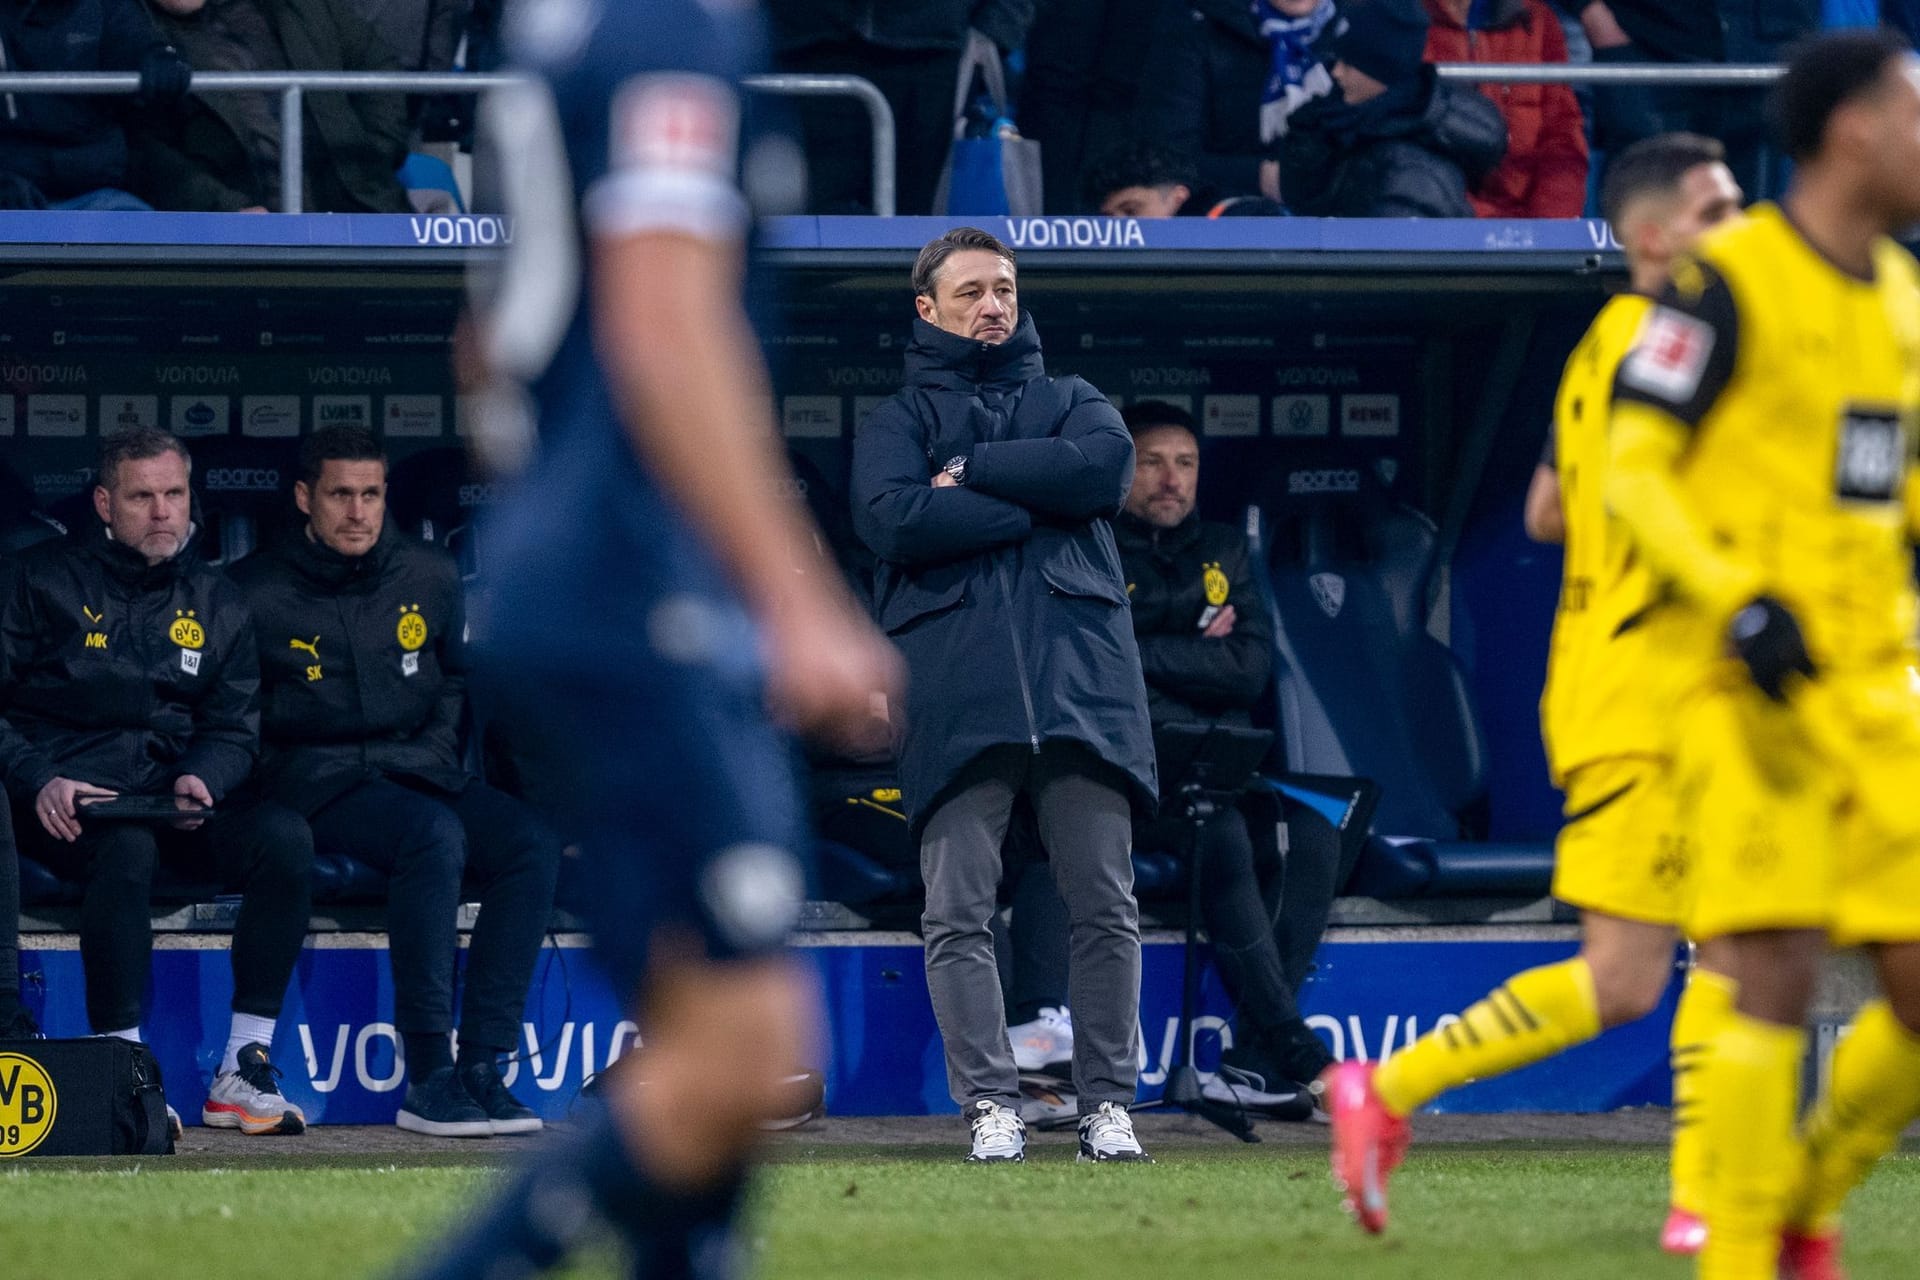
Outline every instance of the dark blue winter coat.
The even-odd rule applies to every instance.
[[[1024,315],[1011,338],[997,346],[975,342],[916,319],[901,391],[874,411],[856,434],[851,492],[855,530],[877,556],[875,611],[879,624],[906,657],[909,676],[899,755],[902,787],[916,835],[966,765],[989,748],[1071,740],[1085,745],[1127,779],[1137,808],[1150,813],[1157,796],[1154,756],[1139,655],[1110,520],[1122,505],[1134,468],[1133,445],[1119,414],[1099,392],[1078,377],[1048,377],[1032,318]],[[970,459],[964,487],[932,488],[931,472],[958,454]]]

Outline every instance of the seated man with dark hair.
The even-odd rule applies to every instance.
[[[305,440],[294,495],[306,527],[232,571],[255,613],[264,696],[262,786],[268,795],[308,816],[318,849],[355,858],[390,874],[389,922],[397,1030],[401,1033],[409,1084],[396,1124],[431,1136],[478,1137],[538,1130],[542,1122],[506,1090],[496,1060],[519,1042],[523,1006],[553,903],[561,844],[522,803],[476,780],[462,763],[461,728],[466,706],[465,613],[459,571],[445,551],[401,536],[385,520],[387,462],[379,441],[362,427],[329,427]],[[477,890],[481,907],[468,950],[457,1069],[450,1043],[462,880]]]
[[[1154,726],[1177,722],[1250,725],[1249,710],[1268,687],[1273,663],[1272,626],[1248,539],[1234,526],[1203,521],[1196,514],[1200,446],[1191,417],[1171,404],[1143,400],[1123,413],[1135,441],[1136,471],[1124,510],[1115,523]],[[1304,1090],[1332,1060],[1325,1045],[1300,1019],[1279,936],[1290,929],[1311,931],[1313,944],[1326,923],[1327,900],[1285,902],[1276,842],[1251,838],[1248,805],[1223,809],[1204,829],[1200,854],[1204,922],[1225,984],[1238,1008],[1239,1038],[1224,1054],[1218,1079],[1205,1085],[1209,1097],[1293,1115],[1305,1112]],[[1189,842],[1184,822],[1164,816],[1136,832],[1136,849],[1185,851]]]
[[[1276,215],[1283,212],[1278,205],[1259,196],[1221,196],[1200,181],[1197,167],[1189,157],[1163,144],[1136,140],[1105,151],[1089,166],[1082,180],[1085,204],[1103,214],[1116,217],[1157,218],[1180,216],[1225,216]]]
[[[151,964],[150,893],[156,863],[163,850],[214,868],[243,898],[232,941],[233,1017],[230,1038],[202,1114],[206,1124],[254,1133],[300,1133],[305,1117],[279,1094],[269,1056],[274,1026],[308,926],[312,838],[298,815],[272,804],[245,804],[232,798],[255,764],[259,738],[259,677],[251,616],[237,591],[197,556],[190,513],[190,459],[179,439],[144,428],[107,441],[92,496],[99,524],[68,539],[36,545],[19,559],[0,613],[0,762],[21,853],[85,884],[79,929],[89,1021],[96,1033],[140,1041],[141,1007]],[[172,824],[89,814],[88,805],[118,796],[174,801],[183,812]],[[205,806],[218,806],[213,817],[190,816]]]

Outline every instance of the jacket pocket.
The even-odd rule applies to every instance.
[[[880,611],[879,624],[887,635],[898,635],[929,619],[958,607],[965,602],[966,586],[965,581],[955,581],[938,588],[929,588],[910,581],[901,581],[888,595]]]
[[[1124,585],[1105,574],[1099,573],[1087,564],[1068,561],[1046,563],[1040,569],[1053,594],[1099,601],[1116,606],[1125,606],[1127,602]]]

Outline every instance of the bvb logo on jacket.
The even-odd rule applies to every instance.
[[[420,610],[420,603],[414,603],[400,606],[400,616],[397,626],[397,638],[403,650],[402,661],[403,676],[411,677],[417,674],[419,669],[419,651],[425,644],[428,638],[428,626]]]
[[[1208,605],[1217,607],[1225,604],[1229,596],[1230,588],[1229,580],[1219,562],[1210,562],[1203,565],[1203,589]]]
[[[198,675],[205,639],[205,630],[197,620],[197,610],[176,610],[176,616],[168,631],[168,639],[180,648],[181,670],[189,675]]]

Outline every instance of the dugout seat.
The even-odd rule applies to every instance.
[[[1465,678],[1449,649],[1429,633],[1427,600],[1436,557],[1436,529],[1424,515],[1391,499],[1364,462],[1334,454],[1304,458],[1275,476],[1249,527],[1257,529],[1269,575],[1276,634],[1276,722],[1286,767],[1290,772],[1368,778],[1381,788],[1370,839],[1346,891],[1371,897],[1542,893],[1550,870],[1550,849],[1478,844],[1486,771],[1483,738]]]
[[[473,521],[492,498],[492,486],[473,466],[464,447],[435,447],[411,455],[394,464],[389,475],[388,513],[402,531],[445,548],[456,557],[463,577],[472,580],[480,571]]]

